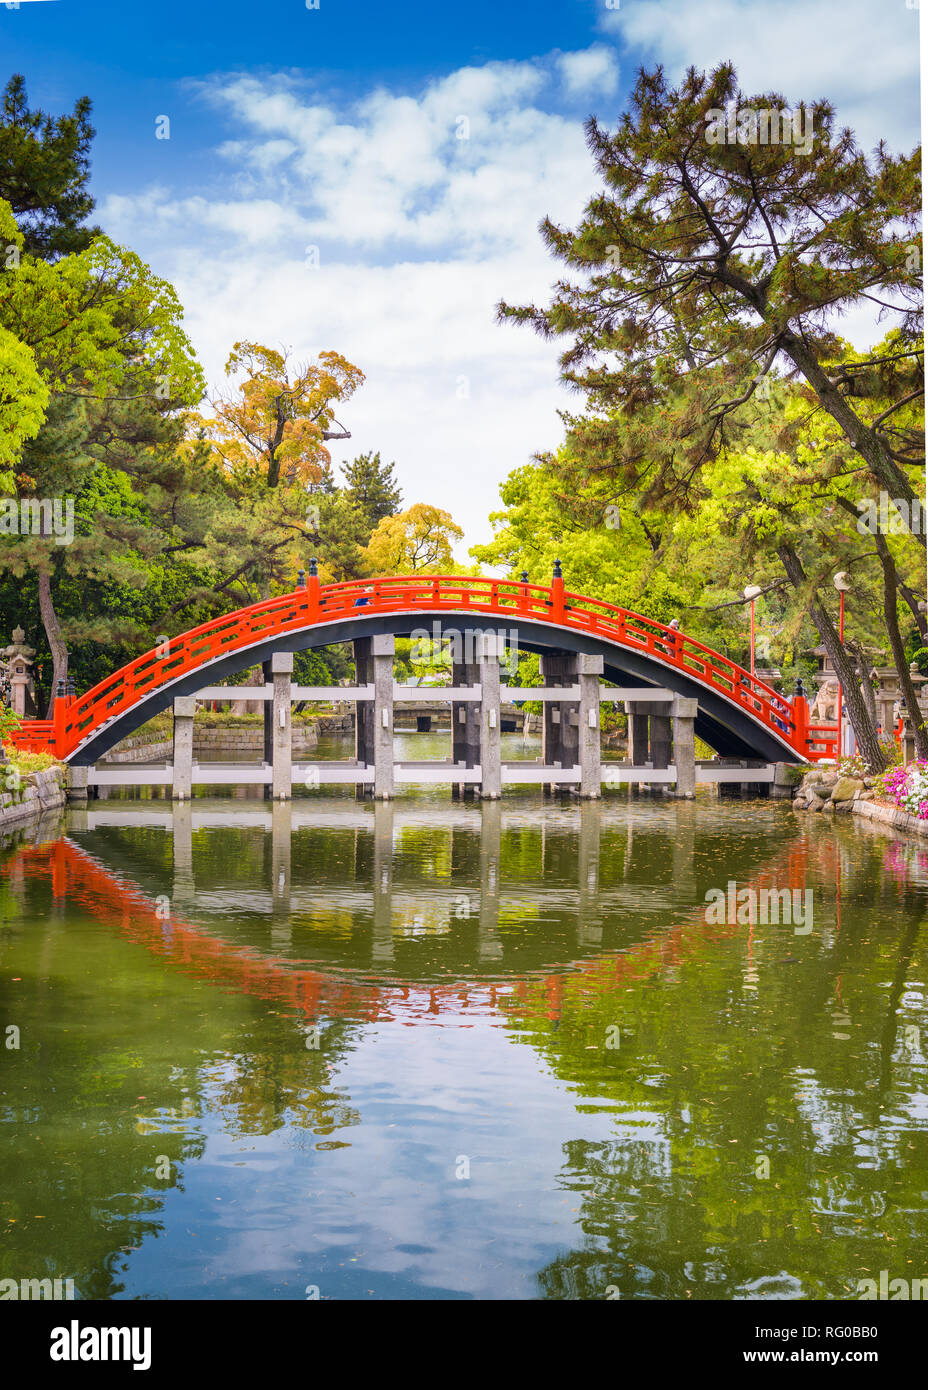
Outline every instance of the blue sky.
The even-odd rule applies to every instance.
[[[705,67],[732,57],[746,91],[780,90],[789,102],[827,95],[867,147],[883,135],[898,149],[918,141],[918,14],[901,0],[778,0],[622,0],[619,9],[598,0],[523,3],[325,0],[313,11],[301,0],[23,0],[16,11],[0,3],[0,76],[23,71],[33,103],[58,112],[86,92],[94,100],[96,220],[176,284],[187,313],[187,327],[215,388],[233,341],[247,337],[291,348],[298,362],[333,347],[363,367],[368,381],[342,415],[354,438],[335,460],[375,447],[396,461],[407,499],[446,505],[474,542],[486,538],[499,480],[538,450],[556,447],[562,432],[556,410],[577,404],[558,384],[555,346],[539,343],[528,330],[494,324],[497,299],[544,301],[556,271],[536,236],[540,217],[574,221],[596,187],[580,124],[590,112],[612,123],[640,65],[662,61],[673,79],[690,63]],[[845,322],[846,335],[863,344],[875,333],[863,312]],[[154,138],[158,116],[170,117],[170,140]]]
[[[308,11],[303,0],[41,0],[24,0],[19,11],[8,12],[0,0],[0,39],[5,69],[25,72],[34,101],[51,109],[69,105],[78,91],[93,94],[98,130],[95,151],[96,184],[105,188],[160,174],[159,150],[149,139],[153,111],[176,114],[173,159],[188,157],[188,174],[194,178],[204,145],[223,136],[223,125],[185,86],[210,74],[245,71],[268,74],[289,70],[311,73],[319,88],[346,101],[381,83],[396,89],[415,88],[439,74],[493,59],[522,59],[564,48],[587,47],[598,8],[594,0],[568,0],[548,5],[492,3],[488,0],[402,0],[402,4],[369,0],[320,0],[319,10]]]

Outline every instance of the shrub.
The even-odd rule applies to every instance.
[[[0,700],[0,743],[10,738],[20,727],[21,720],[5,705]]]
[[[887,797],[898,807],[922,819],[928,819],[928,763],[924,759],[909,764],[890,768],[876,779],[876,785],[881,795]]]

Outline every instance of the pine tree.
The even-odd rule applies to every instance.
[[[365,520],[367,528],[366,541],[370,538],[380,521],[399,512],[402,504],[402,494],[394,475],[395,463],[382,464],[380,452],[361,454],[349,464],[343,466],[348,500],[355,504]]]
[[[56,118],[41,110],[29,110],[25,81],[21,74],[14,74],[6,85],[0,110],[0,199],[9,203],[25,240],[25,248],[30,254],[48,260],[86,248],[98,229],[84,226],[96,203],[88,191],[90,145],[96,133],[90,124],[91,103],[88,97],[79,98],[72,114]]]
[[[584,393],[594,418],[577,424],[590,465],[645,490],[646,503],[689,507],[703,468],[738,439],[751,400],[766,398],[773,372],[801,382],[812,410],[830,416],[876,486],[911,505],[918,499],[907,469],[924,463],[923,431],[901,438],[895,429],[897,408],[921,395],[922,357],[920,152],[894,157],[882,143],[869,160],[858,148],[850,131],[837,129],[827,100],[789,110],[781,94],[743,95],[730,63],[706,75],[690,68],[678,90],[668,88],[662,69],[641,73],[615,134],[590,119],[586,135],[604,190],[592,198],[574,231],[545,221],[541,230],[549,248],[568,268],[549,307],[499,305],[499,316],[529,323],[543,336],[569,340],[561,359],[563,378]],[[896,315],[899,333],[892,356],[842,363],[833,327],[844,311],[873,303]],[[875,371],[891,407],[870,421],[857,405]]]

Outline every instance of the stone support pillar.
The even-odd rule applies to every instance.
[[[380,634],[354,641],[356,678],[359,685],[374,684],[374,701],[358,702],[356,720],[356,756],[359,763],[374,768],[373,796],[378,800],[389,800],[394,796],[393,717],[393,666],[396,640],[392,634]]]
[[[193,731],[196,700],[194,696],[177,697],[174,702],[172,794],[174,800],[190,799],[192,793]]]
[[[500,658],[503,653],[503,638],[495,633],[482,633],[477,635],[476,642],[481,693],[480,708],[480,735],[481,799],[496,800],[501,796],[500,694]]]
[[[673,751],[677,777],[675,795],[683,799],[694,799],[696,783],[695,744],[694,728],[697,711],[697,700],[678,696],[672,701],[673,741]]]
[[[600,683],[604,669],[603,657],[580,654],[574,660],[575,676],[580,686],[579,723],[579,759],[581,771],[580,796],[584,799],[597,799],[601,797],[602,772],[601,757],[600,700]]]
[[[272,789],[271,793],[273,800],[290,799],[292,792],[292,703],[291,692],[294,657],[292,652],[277,652],[272,655],[270,664],[273,689],[273,700],[265,703],[271,705],[272,738],[271,743]]]

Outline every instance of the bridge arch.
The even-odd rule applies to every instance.
[[[679,632],[611,604],[565,591],[559,578],[550,587],[472,577],[417,575],[321,586],[315,576],[293,593],[252,605],[188,632],[126,665],[81,697],[56,701],[54,720],[28,722],[14,741],[32,749],[46,748],[74,766],[91,766],[116,744],[179,698],[267,659],[275,652],[305,650],[385,633],[406,637],[437,622],[445,632],[515,631],[518,648],[541,653],[562,650],[603,656],[605,678],[621,685],[666,689],[697,700],[696,732],[722,756],[791,762],[824,756],[828,745],[816,746],[829,731],[807,729],[804,700],[798,709],[735,663]]]

